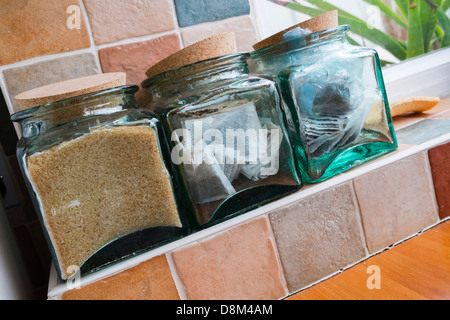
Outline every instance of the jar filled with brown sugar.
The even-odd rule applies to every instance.
[[[78,267],[82,273],[88,273],[186,235],[188,231],[188,222],[177,196],[177,184],[174,180],[171,164],[168,160],[168,151],[158,119],[151,111],[139,109],[134,96],[139,87],[124,85],[124,81],[115,82],[116,74],[103,74],[46,86],[27,92],[15,98],[25,109],[14,114],[12,120],[21,123],[22,135],[17,148],[18,160],[50,247],[56,269],[62,280],[68,279]]]

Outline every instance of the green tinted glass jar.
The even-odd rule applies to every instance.
[[[173,174],[167,146],[158,118],[151,111],[138,108],[134,95],[138,91],[138,86],[124,86],[89,93],[21,111],[12,116],[12,120],[21,123],[22,135],[17,148],[17,157],[52,253],[56,269],[62,281],[68,279],[74,271],[81,270],[81,274],[90,273],[169,241],[180,238],[188,233],[189,227],[181,204],[177,200],[177,184],[172,180]]]
[[[299,189],[301,185],[292,150],[284,125],[280,105],[280,99],[274,82],[268,79],[250,75],[246,62],[248,58],[248,53],[236,53],[202,61],[165,72],[144,81],[142,86],[148,89],[152,102],[147,106],[158,115],[163,124],[167,138],[171,140],[171,160],[177,165],[178,171],[186,191],[186,199],[195,215],[200,228],[225,220]]]
[[[379,59],[375,50],[351,45],[347,42],[346,34],[349,30],[349,26],[340,26],[318,32],[286,39],[279,43],[254,51],[249,60],[252,73],[273,77],[280,88],[288,131],[300,169],[302,180],[306,182],[319,182],[396,149],[397,143],[390,115]]]

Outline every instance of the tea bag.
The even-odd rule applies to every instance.
[[[217,112],[203,117],[191,118],[183,121],[182,125],[186,132],[184,139],[185,151],[190,153],[191,163],[184,166],[189,185],[192,190],[197,203],[205,203],[226,198],[236,192],[231,183],[241,174],[253,181],[257,181],[277,172],[278,168],[278,151],[282,137],[279,127],[275,125],[268,119],[264,119],[262,124],[258,116],[255,105],[250,101],[242,105],[217,107]],[[272,148],[270,158],[268,154],[268,148]]]
[[[310,70],[292,78],[291,84],[296,97],[296,101],[300,116],[301,136],[306,152],[313,158],[318,158],[336,151],[340,148],[344,147],[357,141],[363,125],[371,106],[364,100],[364,87],[361,74],[350,65],[342,66],[338,64],[332,58],[309,67]]]
[[[279,150],[283,137],[279,127],[272,123],[271,118],[264,118],[260,120],[262,125],[259,136],[258,153],[258,160],[255,164],[248,163],[242,168],[241,173],[249,179],[253,181],[256,181],[267,178],[268,176],[276,174],[278,172],[279,164]],[[270,150],[270,156],[269,153],[269,148]]]
[[[189,186],[192,191],[195,202],[201,204],[223,199],[236,192],[229,180],[215,158],[211,153],[207,145],[203,143],[203,161],[198,164],[194,161],[190,164],[184,164],[184,167]],[[193,157],[198,157],[198,155],[192,154]]]

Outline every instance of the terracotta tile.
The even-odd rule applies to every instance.
[[[13,108],[15,112],[20,111],[20,107],[14,100],[14,96],[20,93],[34,88],[52,83],[84,76],[101,73],[101,71],[96,61],[96,57],[90,53],[82,53],[49,60],[18,67],[3,70],[6,85]]]
[[[2,53],[0,56],[0,65],[8,64],[38,56],[75,50],[90,47],[90,41],[87,29],[82,14],[79,14],[80,28],[68,29],[68,21],[71,22],[71,17],[74,13],[67,13],[68,7],[72,5],[80,6],[79,0],[51,0],[33,1],[19,0],[17,1],[8,1],[8,4],[2,4],[0,8],[0,49]]]
[[[240,300],[255,299],[278,299],[286,294],[280,268],[266,218],[262,217],[255,219],[226,231],[208,239],[178,250],[172,253],[173,258],[179,277],[184,285],[186,293],[188,299],[196,300],[201,299],[236,299]]]
[[[99,50],[99,56],[101,65],[103,72],[127,72],[127,84],[141,85],[142,81],[146,79],[145,73],[149,67],[170,55],[180,50],[179,37],[175,34],[171,34],[162,37],[142,42],[128,44],[110,47]],[[141,105],[145,105],[149,99],[146,93],[141,89],[136,96],[137,100]]]
[[[432,117],[435,118],[444,118],[449,119],[450,117],[450,110],[446,111],[445,111],[438,114]]]
[[[395,130],[399,130],[403,128],[416,123],[424,119],[423,115],[417,114],[407,114],[409,115],[404,115],[396,116],[392,118],[394,127]]]
[[[369,172],[354,179],[354,185],[360,207],[367,245],[371,254],[420,231],[436,222],[438,217],[431,175],[425,153],[422,152]]]
[[[175,14],[172,1],[166,0],[84,0],[95,43],[100,44],[109,43],[124,39],[141,36],[154,34],[175,29],[174,18]]]
[[[165,256],[159,256],[142,263],[132,268],[80,288],[70,290],[62,295],[62,300],[179,300],[179,296],[175,285]]]
[[[253,51],[252,45],[257,42],[259,37],[256,28],[249,15],[225,20],[211,23],[207,23],[187,28],[183,28],[181,33],[184,43],[184,47],[216,34],[230,31],[234,31],[236,36],[237,50],[240,51]]]
[[[271,213],[269,215],[288,287],[291,292],[302,288],[336,271],[365,257],[367,253],[357,203],[351,183],[351,181],[313,195]]]
[[[450,156],[450,142],[433,148],[428,151],[428,155],[431,168],[432,177],[433,177],[434,188],[438,205],[440,218],[443,219],[450,216],[450,166],[449,162]]]

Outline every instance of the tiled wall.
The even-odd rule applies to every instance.
[[[27,1],[18,0],[0,4],[0,88],[0,138],[14,182],[15,190],[19,200],[6,209],[11,226],[14,231],[27,266],[36,298],[46,298],[49,270],[51,259],[34,209],[20,173],[15,155],[16,133],[8,115],[20,110],[13,97],[24,91],[50,83],[105,72],[123,71],[127,73],[128,84],[140,84],[145,78],[145,71],[153,64],[184,47],[214,34],[226,31],[236,31],[238,51],[251,51],[251,45],[259,41],[252,2],[248,0],[225,1],[216,0],[51,0]],[[145,105],[147,97],[140,91],[137,96],[139,102]],[[160,267],[164,272],[164,264]]]
[[[145,78],[145,71],[152,65],[182,48],[217,33],[228,31],[236,31],[238,51],[250,51],[252,45],[259,40],[252,4],[250,0],[236,0],[231,2],[219,0],[43,0],[39,1],[15,1],[8,4],[4,10],[0,11],[0,65],[2,90],[12,113],[19,110],[13,98],[18,93],[49,83],[104,72],[122,71],[127,73],[128,84],[140,84]],[[146,96],[140,91],[137,97],[143,105],[146,101]],[[79,30],[75,22],[79,22]]]
[[[273,210],[212,235],[167,252],[117,274],[63,293],[61,299],[187,299],[191,300],[206,299],[280,299],[370,256],[449,217],[448,204],[449,185],[448,166],[443,160],[449,157],[450,141],[427,150],[423,150],[338,184],[329,187],[282,207]]]

